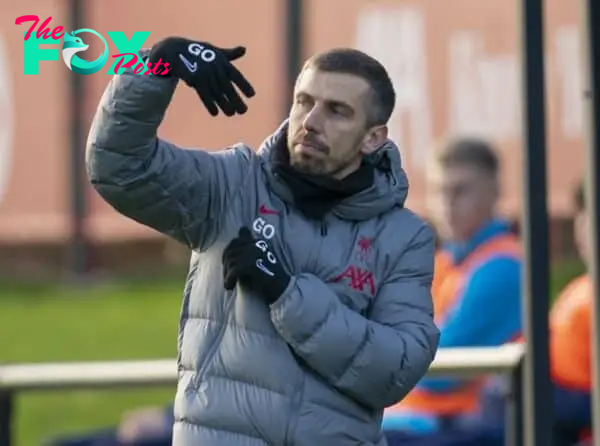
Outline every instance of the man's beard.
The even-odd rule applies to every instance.
[[[337,177],[340,172],[347,171],[350,166],[357,164],[357,160],[361,157],[360,154],[357,154],[349,160],[334,160],[309,158],[298,155],[291,154],[290,159],[290,166],[295,170],[302,173],[312,175],[332,177]]]
[[[296,153],[292,151],[290,154],[290,166],[299,172],[316,175],[324,175],[328,174],[327,164],[326,159],[319,159],[312,157],[306,156],[302,154]]]
[[[336,159],[331,157],[331,150],[329,150],[321,156],[315,156],[305,155],[294,151],[294,147],[291,141],[288,146],[289,158],[289,163],[292,168],[299,172],[312,175],[335,177],[339,173],[344,171],[357,162],[362,156],[358,148],[350,152],[347,156],[351,156],[351,158]]]

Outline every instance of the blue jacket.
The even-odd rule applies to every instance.
[[[466,280],[461,296],[456,300],[457,304],[441,328],[440,348],[457,347],[489,347],[503,344],[522,329],[521,291],[522,281],[522,262],[512,257],[496,255],[478,266]],[[465,260],[477,247],[491,238],[510,231],[510,223],[500,219],[495,219],[486,225],[464,244],[446,243],[443,248],[451,253],[454,263],[457,264]],[[432,392],[442,392],[451,390],[463,383],[460,379],[425,378],[416,385]]]

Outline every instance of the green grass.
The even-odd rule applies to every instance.
[[[551,285],[551,297],[553,300],[571,279],[585,272],[585,266],[578,260],[573,259],[571,260],[567,260],[554,265],[552,270]]]
[[[35,284],[23,285],[0,284],[0,362],[39,362],[163,358],[176,356],[177,326],[184,276],[184,272],[177,279],[148,281],[135,280],[124,283],[97,285],[90,288],[67,289],[54,285]],[[146,405],[165,405],[172,401],[174,388],[108,391],[103,390],[35,392],[22,395],[17,399],[15,428],[18,446],[38,446],[42,440],[54,435],[116,425],[124,411]],[[579,262],[567,262],[554,269],[552,284],[553,296],[575,275],[583,271]]]
[[[176,357],[177,326],[183,278],[176,281],[103,285],[95,286],[91,289],[62,289],[57,286],[0,284],[0,362],[82,361]],[[48,437],[67,432],[77,432],[99,427],[115,425],[124,411],[144,405],[165,404],[172,402],[174,388],[157,389],[69,391],[34,392],[24,394],[17,399],[15,423],[17,446],[35,446]]]

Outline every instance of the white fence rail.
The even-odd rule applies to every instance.
[[[55,363],[9,364],[0,366],[0,444],[11,446],[11,415],[12,399],[16,394],[30,391],[111,388],[128,388],[144,386],[164,386],[175,385],[177,380],[177,367],[174,359],[161,359],[157,360]],[[428,372],[428,376],[445,376],[468,377],[490,374],[507,374],[513,372],[520,364],[524,356],[523,344],[511,344],[505,346],[490,348],[462,348],[440,349]],[[520,444],[516,436],[521,434],[515,431],[515,439],[510,441],[511,446]]]
[[[19,391],[54,389],[64,389],[109,387],[165,385],[176,384],[177,370],[175,361],[170,359],[158,360],[57,363],[49,363],[17,364],[0,366],[0,390]],[[456,376],[465,377],[493,373],[506,373],[514,369],[523,356],[523,348],[521,344],[512,344],[496,348],[462,348],[440,349],[428,373],[432,376]]]

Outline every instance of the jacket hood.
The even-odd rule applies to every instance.
[[[407,197],[409,186],[406,174],[402,167],[399,148],[393,141],[387,140],[379,149],[365,157],[365,161],[372,164],[375,168],[375,172],[373,185],[361,192],[343,200],[333,208],[332,212],[342,218],[350,220],[367,220],[389,211],[394,207],[403,207]],[[286,138],[288,126],[287,118],[272,135],[266,138],[257,152],[261,160],[263,169],[274,192],[287,202],[293,203],[293,197],[284,181],[273,172],[273,160],[275,148],[282,144],[286,144]]]

